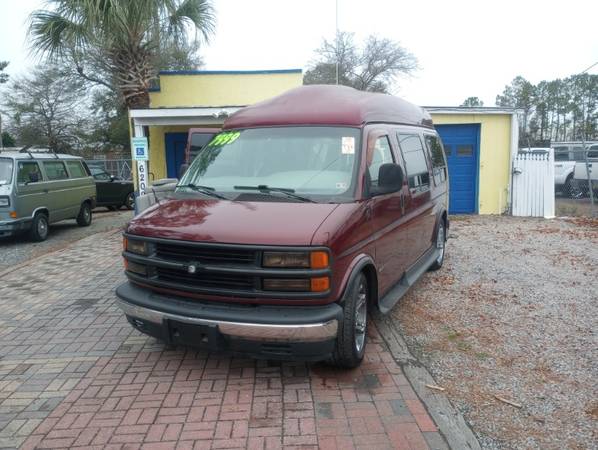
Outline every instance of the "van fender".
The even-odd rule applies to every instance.
[[[38,208],[34,209],[31,215],[31,219],[33,219],[38,212],[42,212],[48,216],[48,221],[49,219],[49,208],[45,207],[46,206],[42,206],[40,207],[36,207]]]
[[[363,253],[356,256],[348,268],[342,280],[342,293],[340,297],[339,303],[342,304],[344,303],[348,294],[348,288],[351,284],[366,266],[372,266],[375,280],[372,286],[368,286],[370,291],[370,298],[372,302],[377,302],[377,294],[378,290],[377,281],[377,271],[375,263],[369,255]]]

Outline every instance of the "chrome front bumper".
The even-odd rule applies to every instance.
[[[221,320],[214,320],[182,316],[158,311],[129,303],[121,299],[117,299],[117,304],[126,315],[160,325],[166,320],[171,320],[191,324],[209,326],[216,326],[221,334],[235,338],[257,341],[276,342],[314,342],[330,340],[336,338],[338,327],[338,320],[334,319],[319,323],[287,324],[282,325],[238,322],[232,322]]]

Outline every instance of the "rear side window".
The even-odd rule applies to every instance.
[[[87,175],[80,161],[67,161],[66,163],[69,171],[72,178],[82,178],[87,176]]]
[[[368,170],[372,186],[378,186],[378,178],[380,166],[387,163],[394,163],[389,141],[387,136],[382,136],[376,140]]]
[[[598,146],[594,146],[596,145],[592,146],[591,146],[588,153],[588,158],[598,158]]]
[[[446,181],[447,177],[446,172],[446,164],[442,146],[438,137],[434,135],[425,135],[425,140],[431,155],[431,159],[433,168],[433,176],[436,186]]]
[[[46,174],[49,180],[57,180],[68,179],[68,175],[64,163],[61,161],[45,161],[43,163]]]
[[[37,162],[28,161],[24,162],[18,162],[18,168],[17,181],[19,184],[32,183],[43,181],[43,177],[40,171],[39,166]]]
[[[416,134],[407,134],[399,133],[398,136],[399,143],[405,162],[408,178],[409,188],[418,192],[423,192],[429,189],[430,186],[429,173],[424,150],[420,137]]]

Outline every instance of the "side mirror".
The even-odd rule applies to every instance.
[[[404,178],[403,170],[400,166],[394,163],[387,163],[380,166],[378,177],[378,185],[371,188],[372,195],[386,194],[399,191],[402,187]]]
[[[116,177],[112,175],[110,175],[110,180],[111,182],[115,181]]]
[[[185,163],[183,163],[179,168],[178,178],[181,179],[182,177],[189,167],[189,164]]]

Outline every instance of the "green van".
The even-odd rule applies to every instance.
[[[13,235],[26,230],[34,241],[42,241],[47,239],[49,224],[68,219],[76,219],[78,226],[89,226],[92,220],[92,210],[96,204],[96,186],[88,168],[81,158],[69,155],[49,153],[20,152],[0,152],[0,237]]]

